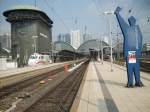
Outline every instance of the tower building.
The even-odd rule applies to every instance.
[[[16,6],[4,12],[3,14],[6,18],[7,21],[11,23],[11,49],[12,57],[13,59],[17,59],[19,60],[18,63],[20,65],[26,64],[29,57],[33,52],[47,52],[51,50],[52,32],[52,27],[53,21],[47,16],[48,15],[36,7],[32,6],[26,6],[22,5],[24,6]]]

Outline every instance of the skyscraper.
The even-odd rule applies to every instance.
[[[70,34],[68,33],[64,34],[59,34],[57,37],[57,41],[61,41],[65,42],[69,44],[71,43],[70,40]]]
[[[71,38],[69,33],[65,34],[65,42],[69,43],[70,45],[71,43]]]
[[[73,30],[75,31],[71,31],[71,45],[76,49],[80,46],[81,42],[80,30]]]
[[[65,34],[59,34],[57,37],[57,41],[61,41],[65,42],[64,35]]]

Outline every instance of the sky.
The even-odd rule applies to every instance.
[[[110,30],[109,29],[109,25],[108,21],[110,20],[112,33],[113,33],[112,37],[115,41],[116,37],[116,32],[120,33],[121,32],[119,27],[117,27],[117,21],[115,15],[104,15],[103,13],[107,11],[114,11],[118,5],[122,8],[122,9],[120,13],[125,20],[127,20],[130,16],[134,16],[137,20],[137,23],[140,27],[143,34],[143,39],[144,43],[146,42],[150,42],[150,0],[36,0],[36,6],[47,14],[53,21],[54,22],[52,30],[53,40],[56,40],[57,35],[61,33],[70,33],[71,30],[79,29],[82,35],[85,31],[85,27],[87,28],[86,33],[87,33],[91,34],[93,38],[101,38],[99,37],[104,36],[108,37],[109,35]],[[13,7],[17,5],[35,5],[35,0],[0,0],[0,33],[10,33],[10,25],[9,23],[5,21],[5,18],[2,14],[2,12]],[[121,35],[119,38],[122,39]],[[131,10],[130,14],[129,10]]]

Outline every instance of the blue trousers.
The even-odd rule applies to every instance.
[[[127,73],[128,83],[126,84],[131,85],[133,85],[133,75],[134,73],[135,81],[136,84],[140,84],[141,83],[140,76],[140,62],[138,58],[136,61],[136,63],[129,63],[128,60],[128,58],[126,61],[127,65],[126,63],[127,67]]]

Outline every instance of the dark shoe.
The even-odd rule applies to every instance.
[[[126,87],[129,88],[133,88],[133,85],[131,84],[127,84]]]
[[[138,83],[136,83],[135,86],[139,87],[143,87],[144,86],[142,82]]]

